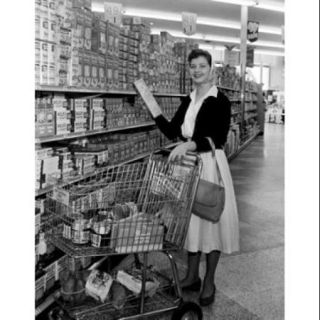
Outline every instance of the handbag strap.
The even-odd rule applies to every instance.
[[[211,138],[212,137],[206,137],[208,140],[212,150],[212,154],[214,157],[215,153],[215,146]]]
[[[215,146],[211,138],[212,137],[206,137],[208,140],[210,144],[212,151],[212,155],[214,158],[215,154]],[[220,167],[218,159],[216,159],[216,163],[218,171],[219,180],[222,181],[223,185],[224,185],[223,179],[221,173]]]

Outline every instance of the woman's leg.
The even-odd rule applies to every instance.
[[[180,281],[181,288],[183,288],[192,284],[196,282],[199,278],[199,266],[201,254],[201,252],[189,252],[188,250],[188,266],[187,273],[185,277],[185,278]]]
[[[207,254],[206,255],[206,272],[204,280],[203,287],[200,297],[200,298],[204,298],[208,297],[212,295],[214,290],[214,280],[216,268],[219,261],[220,256],[221,252],[216,250],[214,250]]]

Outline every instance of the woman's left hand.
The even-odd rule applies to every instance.
[[[178,145],[172,150],[169,156],[168,161],[177,161],[181,160],[182,157],[185,157],[187,152],[196,150],[196,146],[195,142],[191,141],[189,141]]]

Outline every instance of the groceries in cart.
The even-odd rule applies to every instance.
[[[85,301],[88,302],[91,298],[91,303],[100,304],[111,303],[116,310],[121,310],[125,305],[129,297],[137,296],[141,293],[142,287],[142,270],[137,268],[132,268],[129,270],[116,270],[110,274],[104,271],[94,269],[90,272],[89,270],[84,270],[72,272],[69,271],[65,272],[64,276],[60,279],[61,285],[60,291],[62,300],[69,305],[77,306],[81,304]],[[145,291],[145,295],[151,297],[159,290],[160,283],[152,273],[148,269],[146,273]]]
[[[130,253],[135,252],[158,251],[168,247],[182,246],[190,215],[189,210],[192,195],[191,190],[194,167],[165,161],[152,161],[132,164],[115,168],[112,167],[84,182],[66,187],[57,187],[47,198],[47,210],[51,215],[49,236],[54,244],[62,250],[66,250],[76,256],[88,255],[92,256],[113,253]]]
[[[93,270],[89,276],[85,286],[85,290],[86,294],[94,298],[95,300],[100,301],[103,303],[107,300],[110,289],[113,282],[112,276],[104,272],[97,270]]]

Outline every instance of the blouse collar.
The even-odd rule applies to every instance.
[[[202,101],[207,98],[207,97],[212,96],[216,98],[217,98],[218,90],[216,86],[214,85],[213,85],[206,94],[203,98]],[[190,94],[190,97],[193,102],[195,100],[196,90],[195,88]]]

